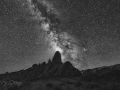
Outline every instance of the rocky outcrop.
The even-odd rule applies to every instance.
[[[61,57],[61,55],[59,51],[57,51],[54,56],[52,60],[52,63],[55,64],[62,64]]]
[[[41,78],[45,77],[43,78],[59,77],[63,77],[76,76],[80,76],[82,75],[81,72],[74,67],[73,66],[69,61],[68,61],[64,63],[62,63],[61,56],[60,52],[57,51],[54,56],[51,62],[50,58],[48,62],[49,63],[42,62],[44,63],[38,64],[33,64],[32,67],[29,68],[25,70],[23,70],[16,72],[11,73],[8,75],[6,76],[11,76],[8,78],[11,78],[15,80],[17,79],[24,80],[32,80],[30,79],[34,80],[36,78]],[[18,77],[20,78],[17,78]]]
[[[42,78],[60,77],[77,77],[81,76],[82,78],[80,79],[86,80],[91,82],[91,81],[99,83],[100,82],[114,82],[112,81],[116,82],[114,81],[120,82],[120,67],[119,63],[118,65],[102,67],[98,68],[91,69],[83,71],[82,72],[77,69],[68,61],[64,63],[62,63],[61,56],[62,55],[58,52],[56,52],[52,60],[49,60],[48,63],[42,62],[44,63],[39,64],[35,64],[31,67],[25,70],[21,70],[16,72],[8,73],[0,75],[2,81],[2,79],[10,78],[8,79],[13,80],[21,81],[30,80],[34,81],[39,79]]]
[[[51,65],[52,61],[51,62],[50,58],[47,64],[47,65]]]
[[[82,75],[80,71],[78,69],[74,68],[72,64],[68,61],[66,62],[59,67],[57,72],[56,73],[57,75],[62,77],[63,76],[68,76],[66,77],[73,76],[81,76]]]
[[[64,63],[62,63],[61,56],[61,54],[57,51],[54,56],[51,63],[51,60],[49,60],[46,68],[45,71],[41,76],[42,78],[45,77],[43,78],[50,77],[63,77],[66,76],[64,77],[75,76],[81,76],[82,75],[81,72],[74,67],[73,66],[69,61],[68,61]]]

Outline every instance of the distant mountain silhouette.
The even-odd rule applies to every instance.
[[[84,80],[93,81],[100,82],[98,81],[102,82],[100,81],[104,82],[102,81],[107,82],[114,82],[112,81],[116,82],[114,81],[119,82],[120,82],[120,64],[116,64],[118,65],[106,66],[92,69],[90,69],[82,71],[83,78]]]

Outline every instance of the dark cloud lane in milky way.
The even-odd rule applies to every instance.
[[[83,69],[91,68],[108,65],[120,63],[120,34],[120,2],[117,0],[1,0],[0,3],[0,69],[0,73],[3,73],[7,71],[14,71],[27,68],[31,66],[32,64],[41,62],[46,61],[54,55],[55,51],[59,51],[62,55],[63,62],[69,60],[76,68]]]

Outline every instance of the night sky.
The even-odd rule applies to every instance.
[[[47,62],[49,58],[51,59],[56,51],[62,52],[63,62],[69,60],[74,66],[80,70],[85,69],[111,65],[120,63],[120,0],[0,0],[0,73],[10,72],[28,68],[29,67],[36,63],[40,63],[45,61]]]

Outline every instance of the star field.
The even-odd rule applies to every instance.
[[[119,28],[120,30],[119,23],[120,25],[120,20],[119,16],[120,12],[120,2],[117,0],[83,0],[85,1],[80,0],[76,0],[72,1],[73,0],[66,1],[66,2],[62,0],[57,0],[59,1],[59,5],[57,5],[57,7],[62,9],[62,15],[65,19],[64,18],[63,23],[62,30],[64,30],[72,35],[80,42],[80,46],[84,47],[88,50],[87,51],[85,55],[86,61],[88,65],[89,68],[107,65],[116,64],[114,63],[119,63],[119,48],[120,40],[119,42],[120,33]],[[55,0],[55,4],[57,3]]]
[[[48,33],[55,31],[58,39],[59,34],[63,33],[67,33],[67,37],[68,35],[72,41],[67,43],[71,43],[73,45],[77,46],[77,54],[79,54],[80,58],[74,59],[76,60],[74,61],[81,63],[76,66],[80,69],[84,69],[91,68],[108,65],[120,63],[120,29],[120,1],[116,0],[60,0],[7,0],[1,0],[0,3],[0,73],[3,73],[7,71],[14,71],[27,68],[31,66],[35,63],[39,63],[45,61],[46,61],[53,56],[54,52],[55,49],[59,50],[58,48],[62,47],[63,50],[68,50],[69,45],[62,46],[60,46],[51,50],[49,50],[48,43],[46,43],[46,35],[50,35]],[[64,40],[61,37],[59,40],[57,39],[61,45],[62,45]],[[66,57],[70,58],[68,51],[64,51]],[[76,47],[72,49],[76,50]],[[56,45],[56,42],[53,43]],[[60,40],[62,40],[62,44],[61,42]]]

